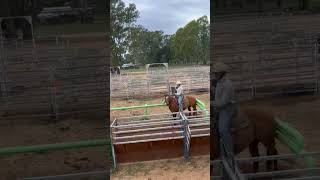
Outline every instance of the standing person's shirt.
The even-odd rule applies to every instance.
[[[177,91],[176,94],[178,96],[183,95],[183,88],[181,84],[176,90]]]
[[[219,108],[223,108],[227,105],[235,103],[235,95],[233,86],[231,81],[225,76],[222,79],[217,82],[215,90],[215,97],[216,107]]]

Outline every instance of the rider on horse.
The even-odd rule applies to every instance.
[[[213,105],[218,114],[218,127],[219,133],[222,139],[222,140],[229,150],[230,153],[233,153],[234,149],[231,132],[232,117],[236,110],[234,98],[234,89],[231,81],[227,76],[228,71],[229,73],[229,68],[226,64],[219,62],[215,62],[213,65],[213,72],[217,81],[215,89],[215,101]]]
[[[176,82],[177,87],[176,88],[176,92],[175,94],[178,98],[179,111],[182,112],[183,110],[183,97],[184,93],[183,92],[183,88],[181,84],[183,84],[179,81]]]

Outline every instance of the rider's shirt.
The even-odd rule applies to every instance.
[[[178,96],[183,95],[183,88],[181,84],[176,90],[178,92],[174,93]]]

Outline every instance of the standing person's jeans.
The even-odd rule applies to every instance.
[[[179,95],[178,98],[179,111],[182,112],[183,110],[183,95]]]
[[[232,136],[231,132],[232,120],[232,116],[235,111],[235,107],[233,104],[229,104],[231,105],[228,105],[219,111],[219,118],[218,123],[219,129],[219,133],[223,142],[227,148],[228,151],[233,154],[234,152],[234,148]]]

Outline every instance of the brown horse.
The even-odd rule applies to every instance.
[[[276,155],[278,154],[277,150],[275,146],[276,132],[277,123],[272,113],[268,111],[266,111],[256,108],[247,108],[242,110],[238,109],[233,119],[233,127],[232,132],[234,147],[234,155],[238,154],[244,150],[248,147],[252,157],[256,157],[259,156],[259,151],[258,147],[259,143],[263,144],[267,151],[267,155]],[[211,160],[216,160],[219,156],[219,149],[217,133],[215,125],[214,126],[211,138]],[[277,160],[271,160],[266,163],[268,171],[272,170],[272,164],[274,170],[278,170]],[[259,168],[259,162],[253,162],[253,171],[257,172]],[[240,127],[241,122],[247,122],[245,126]]]
[[[179,107],[177,98],[175,96],[165,95],[165,100],[166,104],[169,108],[172,113],[175,112],[179,112]],[[191,96],[184,96],[183,105],[183,110],[188,109],[190,112],[191,110],[191,106],[193,109],[193,111],[197,111],[197,109],[196,98],[195,98]],[[193,115],[196,115],[196,112],[193,112]],[[174,117],[176,117],[176,114],[173,114]],[[191,116],[191,113],[189,113],[189,116]]]

